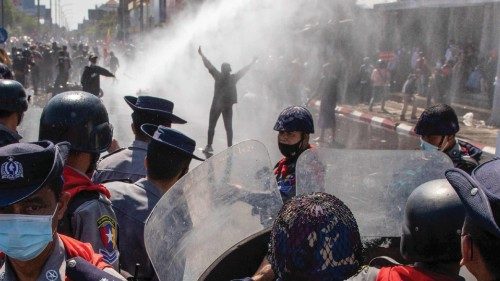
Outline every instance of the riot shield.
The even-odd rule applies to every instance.
[[[147,220],[145,228],[145,241],[146,249],[159,279],[164,281],[189,280],[197,280],[205,270],[220,256],[234,245],[248,237],[271,226],[277,213],[283,205],[273,177],[270,159],[267,150],[263,144],[257,141],[244,141],[210,158],[183,177],[162,197]]]
[[[453,167],[451,160],[443,153],[439,152],[379,150],[341,150],[321,148],[306,150],[298,159],[296,169],[297,187],[297,194],[303,194],[321,191],[335,195],[351,209],[357,221],[361,235],[364,239],[384,237],[399,237],[400,235],[406,201],[411,192],[421,184],[431,180],[443,178],[446,170]]]

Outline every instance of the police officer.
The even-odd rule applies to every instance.
[[[445,176],[457,193],[465,207],[466,215],[462,230],[461,248],[462,254],[460,265],[465,266],[479,281],[500,280],[500,255],[498,254],[500,250],[500,159],[496,159],[491,161],[484,163],[474,169],[470,176],[466,173],[458,169],[452,169],[445,172]]]
[[[65,182],[63,187],[64,191],[70,194],[68,207],[59,227],[61,232],[82,241],[90,243],[103,257],[105,261],[117,268],[119,255],[117,244],[117,226],[116,217],[111,207],[109,191],[102,185],[93,183],[88,176],[92,174],[101,153],[105,151],[110,146],[112,138],[112,127],[109,123],[107,111],[100,99],[88,93],[75,91],[62,93],[49,100],[42,113],[40,122],[39,139],[57,142],[68,141],[72,146],[63,173]]]
[[[96,96],[100,96],[101,91],[100,84],[100,76],[102,75],[108,77],[115,77],[113,73],[104,68],[97,65],[98,55],[90,55],[89,58],[90,66],[85,67],[81,77],[82,90],[88,92]]]
[[[140,278],[153,278],[155,274],[145,249],[144,238],[144,228],[146,220],[153,209],[162,196],[166,192],[183,176],[188,172],[191,159],[203,160],[192,153],[196,147],[196,142],[178,131],[159,125],[146,124],[141,126],[141,131],[151,139],[148,145],[146,161],[147,171],[147,177],[131,184],[116,181],[107,183],[106,186],[111,194],[111,200],[119,222],[120,250],[120,263],[123,269],[129,273],[134,272],[136,263],[140,263]]]
[[[144,165],[144,160],[146,156],[149,139],[140,129],[142,125],[147,123],[157,125],[162,125],[170,128],[172,123],[177,124],[185,124],[186,121],[173,114],[174,104],[168,100],[150,96],[141,96],[137,97],[129,96],[124,97],[126,103],[133,109],[131,127],[136,138],[129,147],[121,149],[102,158],[99,162],[93,177],[94,182],[101,183],[112,181],[123,181],[132,183],[146,176],[146,169]]]
[[[467,142],[456,139],[456,134],[459,130],[459,125],[457,116],[453,108],[445,104],[437,104],[426,109],[420,116],[414,129],[415,133],[420,136],[422,150],[438,150],[447,154],[451,159],[456,167],[461,169],[469,173],[478,165],[481,158],[482,150]]]
[[[29,66],[27,58],[25,56],[25,52],[23,53],[21,49],[13,48],[12,49],[12,54],[13,60],[12,68],[14,72],[14,76],[16,80],[24,86],[26,86],[26,78],[28,74],[29,70]]]
[[[460,235],[465,215],[465,209],[460,199],[451,186],[445,179],[439,179],[422,184],[413,191],[407,200],[402,230],[400,250],[405,261],[415,263],[411,265],[401,265],[395,263],[391,266],[376,266],[375,263],[379,263],[383,258],[377,258],[372,261],[372,266],[366,268],[351,280],[465,280],[459,276],[461,255],[460,246]],[[384,261],[389,263],[392,261]]]
[[[0,79],[0,146],[2,146],[13,143],[17,143],[22,137],[17,132],[17,127],[22,121],[24,113],[28,107],[27,96],[23,87],[18,81]]]
[[[291,106],[286,108],[281,112],[275,125],[273,130],[278,131],[278,146],[280,151],[284,157],[276,164],[274,171],[283,201],[285,202],[292,198],[296,193],[295,186],[296,182],[295,173],[295,168],[296,162],[301,153],[310,148],[309,139],[309,135],[314,133],[314,127],[312,115],[306,108],[299,106]]]
[[[0,148],[0,250],[6,261],[0,269],[0,280],[85,280],[124,280],[110,265],[104,262],[101,255],[95,253],[90,245],[57,233],[58,221],[63,217],[68,205],[69,194],[63,191],[63,182],[62,175],[65,157],[69,149],[67,143],[55,145],[47,141],[39,142],[13,144]]]
[[[71,64],[71,60],[69,56],[69,53],[64,48],[58,52],[57,67],[58,72],[54,86],[56,89],[56,93],[62,89],[62,90],[66,89],[70,74]]]
[[[5,63],[0,63],[0,79],[14,79],[13,73],[12,72],[8,65],[4,64]]]

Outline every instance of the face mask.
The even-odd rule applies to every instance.
[[[52,219],[57,209],[57,205],[53,215],[30,215],[8,214],[0,214],[0,252],[4,252],[8,257],[22,261],[27,261],[36,258],[47,246],[53,239]]]
[[[297,143],[292,145],[290,145],[278,142],[278,145],[279,149],[283,156],[290,158],[295,156],[300,152],[302,144],[302,140]]]
[[[425,141],[421,138],[420,139],[420,146],[423,151],[442,151],[444,150],[439,147],[446,147],[448,143],[448,140],[443,146],[443,143],[445,139],[444,135],[440,141],[440,145],[438,146],[436,146],[430,143]]]

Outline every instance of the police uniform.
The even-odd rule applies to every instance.
[[[120,149],[114,153],[109,154],[103,157],[99,162],[93,176],[93,181],[97,183],[103,183],[113,181],[135,182],[146,176],[146,170],[144,164],[144,160],[147,154],[147,142],[136,140],[127,148]]]
[[[102,277],[109,281],[114,280],[125,280],[119,273],[112,269],[112,267],[103,261],[99,254],[92,253],[92,248],[86,244],[58,234],[58,238],[52,252],[42,268],[40,276],[35,280],[46,281],[85,280],[84,276],[100,277],[94,280],[103,280]],[[0,269],[0,281],[13,281],[18,280],[14,271],[9,262],[6,262]],[[68,259],[69,256],[77,253],[71,247],[80,247],[86,251],[79,250],[79,254],[86,257],[77,259]],[[85,267],[79,267],[77,263],[86,263]],[[67,241],[65,245],[62,239]]]
[[[103,256],[104,261],[112,265],[115,269],[119,269],[119,255],[117,242],[118,236],[118,226],[115,214],[111,206],[110,195],[108,190],[102,185],[92,183],[90,179],[85,175],[69,166],[66,166],[63,173],[65,181],[63,191],[70,193],[71,197],[65,217],[62,221],[59,228],[60,231],[78,240],[90,243],[97,252]]]
[[[450,158],[454,164],[455,168],[459,168],[469,173],[471,173],[473,169],[477,167],[481,158],[482,154],[482,150],[467,142],[459,140],[457,140],[455,145],[452,148],[445,152]]]
[[[276,176],[276,180],[283,202],[288,201],[296,195],[296,187],[295,168],[297,160],[301,153],[312,147],[308,145],[305,150],[300,147],[304,140],[303,137],[296,145],[286,145],[278,142],[278,144],[280,151],[285,157],[280,160],[274,167],[274,173]],[[273,129],[279,132],[290,132],[297,131],[308,135],[314,133],[314,125],[312,115],[305,107],[297,106],[289,106],[282,111],[278,117]]]
[[[93,160],[87,164],[91,167],[93,161],[97,161],[99,155],[108,149],[112,141],[112,129],[105,106],[99,98],[89,93],[78,91],[71,91],[56,95],[45,106],[40,117],[39,138],[59,142],[66,141],[70,143],[72,152],[85,153]],[[62,233],[85,242],[89,242],[98,253],[102,255],[105,261],[118,269],[118,257],[117,236],[118,226],[109,199],[109,193],[103,185],[93,183],[83,171],[77,170],[67,165],[63,170],[64,184],[63,189],[70,197],[67,209],[58,229]]]
[[[0,146],[3,146],[14,143],[18,143],[21,138],[22,140],[22,138],[17,132],[13,131],[2,124],[0,124]]]
[[[437,104],[424,110],[416,124],[414,130],[415,133],[420,136],[430,136],[434,135],[443,137],[449,135],[456,135],[459,131],[460,128],[457,116],[453,108],[445,104]],[[478,148],[469,143],[457,139],[455,145],[451,148],[443,152],[447,154],[451,159],[455,167],[463,170],[469,173],[476,167],[478,166],[481,159],[482,151]],[[424,150],[428,149],[435,150],[440,148],[428,143],[421,138],[421,146]]]
[[[140,267],[139,276],[148,278],[153,277],[155,273],[147,254],[144,242],[144,228],[146,220],[153,209],[162,196],[162,192],[151,182],[146,179],[142,179],[132,184],[125,183],[117,181],[104,184],[111,194],[112,205],[120,225],[119,232],[120,241],[119,248],[121,256],[120,260],[121,268],[130,273],[134,272],[136,263],[140,263]]]
[[[147,154],[147,142],[141,141],[136,139],[128,148],[122,149],[104,157],[100,160],[93,176],[94,182],[103,183],[113,181],[123,181],[132,183],[146,176],[146,170],[144,166],[144,160]],[[139,122],[148,121],[141,124],[148,123],[158,125],[164,123],[169,123],[184,124],[188,122],[173,114],[174,104],[168,100],[150,96],[141,96],[137,97],[129,96],[123,98],[133,111],[132,117],[138,118],[133,122]]]
[[[161,188],[156,186],[149,179],[142,179],[132,184],[125,183],[117,181],[104,184],[109,191],[110,191],[113,209],[114,209],[120,226],[119,231],[120,243],[119,247],[121,256],[120,261],[122,268],[130,273],[135,271],[135,267],[136,263],[140,263],[140,267],[139,276],[146,278],[155,278],[155,272],[149,259],[146,250],[144,240],[144,229],[147,218],[162,196],[164,192]],[[162,126],[157,126],[150,124],[141,125],[141,130],[147,135],[152,138],[148,148],[154,153],[168,158],[171,151],[179,152],[184,154],[188,157],[194,158],[198,160],[203,160],[192,154],[196,146],[195,141],[175,130]],[[178,200],[185,200],[181,198]],[[185,219],[183,221],[189,221]]]
[[[46,220],[47,215],[28,215],[15,213],[5,213],[12,205],[20,203],[27,205],[30,198],[49,183],[56,185],[63,185],[62,177],[64,161],[70,151],[68,143],[55,145],[47,140],[33,143],[16,143],[0,148],[0,205],[5,211],[0,214],[1,219],[0,234],[0,259],[6,260],[0,268],[0,280],[19,280],[10,260],[24,260],[28,262],[38,257],[46,250],[48,245],[53,247],[42,267],[37,280],[53,281],[60,280],[105,280],[125,280],[108,263],[104,262],[102,256],[94,252],[91,245],[60,234],[54,234],[52,225],[55,214],[58,210],[56,206],[52,215],[48,215],[51,220]]]

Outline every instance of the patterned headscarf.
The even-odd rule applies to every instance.
[[[330,280],[345,280],[359,271],[362,261],[362,245],[358,228],[355,218],[347,206],[335,196],[324,193],[315,193],[307,195],[298,196],[287,202],[280,211],[272,229],[268,258],[278,279],[283,281],[296,280],[308,280],[313,281]]]

